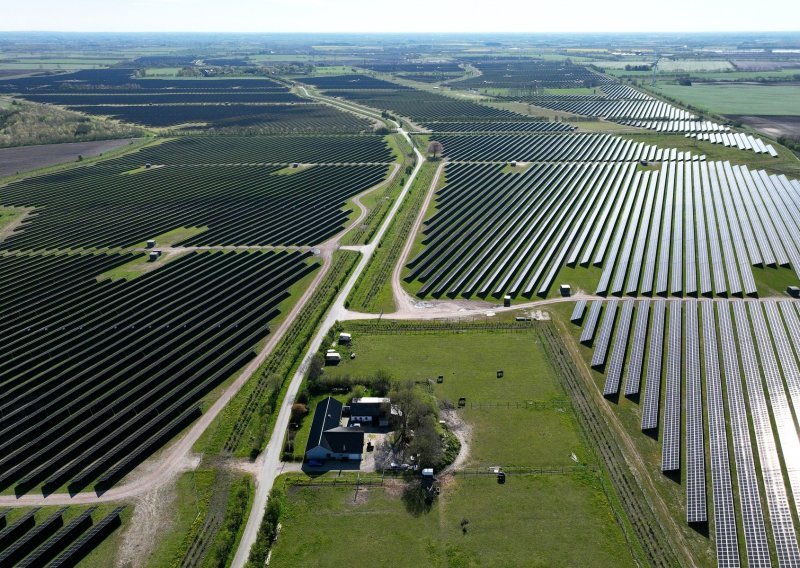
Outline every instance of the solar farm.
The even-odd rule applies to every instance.
[[[586,48],[447,43],[403,45],[317,44],[290,38],[261,49],[202,44],[173,49],[119,47],[105,64],[0,74],[0,118],[27,108],[75,113],[78,124],[104,122],[139,128],[143,137],[120,141],[103,153],[0,177],[0,566],[250,566],[337,562],[356,539],[385,538],[391,551],[409,541],[408,562],[437,565],[607,565],[610,557],[630,566],[800,566],[800,161],[792,148],[770,135],[659,95],[641,80],[603,73],[641,61],[585,38]],[[302,449],[314,432],[351,433],[350,401],[387,397],[409,406],[389,409],[390,432],[367,430],[364,458],[310,459]],[[346,406],[336,427],[311,426],[322,403]],[[562,519],[565,506],[584,516],[572,527]],[[531,538],[549,548],[531,553]],[[12,66],[31,58],[20,50]],[[590,539],[580,534],[602,524]]]

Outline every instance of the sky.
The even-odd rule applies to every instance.
[[[800,29],[800,0],[773,0],[766,2],[751,0],[682,0],[645,2],[641,0],[506,0],[500,1],[406,0],[37,0],[18,2],[0,0],[0,31],[160,32],[348,32],[371,33],[394,32],[606,32],[795,31]]]

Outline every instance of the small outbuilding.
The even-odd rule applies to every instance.
[[[341,355],[336,351],[331,349],[326,352],[325,357],[325,363],[329,365],[335,365],[341,362]]]
[[[350,344],[352,340],[352,337],[350,333],[345,333],[343,332],[339,334],[338,343],[341,344]]]
[[[571,286],[567,284],[561,284],[560,287],[560,292],[563,297],[567,297],[571,296]]]
[[[350,419],[351,423],[367,424],[382,427],[388,427],[389,423],[389,418],[392,412],[390,399],[383,397],[363,397],[359,398],[354,398],[349,405],[350,411]]]
[[[800,297],[800,287],[796,286],[788,286],[787,291],[787,293],[791,296],[796,298]]]

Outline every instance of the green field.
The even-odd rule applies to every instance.
[[[697,84],[686,86],[658,83],[653,89],[663,95],[704,110],[719,114],[750,115],[800,115],[800,86],[782,86],[751,85]]]
[[[432,377],[431,392],[441,402],[466,397],[466,407],[456,413],[471,427],[467,471],[485,471],[485,465],[556,469],[565,473],[537,475],[509,474],[508,483],[499,486],[493,476],[469,474],[443,482],[442,496],[423,514],[407,505],[403,498],[403,483],[396,481],[355,494],[353,487],[289,487],[282,533],[273,551],[273,561],[283,565],[339,566],[356,544],[380,539],[382,558],[402,558],[402,565],[443,566],[625,566],[633,564],[624,537],[601,485],[603,477],[591,469],[575,469],[576,462],[594,466],[595,458],[583,441],[570,403],[542,347],[535,327],[513,331],[490,330],[405,332],[401,335],[370,332],[368,323],[356,322],[342,328],[353,333],[351,349],[357,356],[352,360],[345,356],[338,367],[327,367],[323,376],[369,377],[379,369],[387,371],[396,379],[422,381]],[[467,534],[461,533],[461,519],[469,520]],[[441,374],[444,378],[441,384],[434,379]],[[503,369],[503,378],[497,378],[498,369]]]
[[[346,357],[339,366],[326,368],[326,376],[368,377],[381,368],[397,379],[419,381],[444,375],[444,382],[433,384],[433,393],[438,400],[456,403],[461,396],[467,399],[467,407],[460,412],[464,419],[473,426],[472,447],[468,463],[474,465],[502,464],[508,466],[537,467],[574,465],[570,454],[575,454],[580,461],[592,461],[579,437],[570,405],[541,349],[536,333],[532,331],[492,332],[391,335],[355,333],[351,349],[358,355],[353,361]],[[504,378],[497,379],[496,371],[503,369]]]
[[[578,474],[535,476],[509,476],[506,485],[498,485],[493,476],[459,477],[445,487],[439,499],[427,513],[415,514],[406,507],[399,488],[373,488],[360,492],[354,503],[353,487],[313,487],[289,488],[280,537],[273,549],[272,564],[279,566],[341,566],[352,560],[354,550],[374,547],[378,557],[398,566],[455,567],[488,566],[611,566],[634,566],[622,535],[595,479]],[[466,533],[462,532],[461,521],[469,520]]]

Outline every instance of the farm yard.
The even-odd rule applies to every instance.
[[[308,543],[324,541],[329,547],[322,565],[337,565],[347,549],[356,526],[359,538],[376,537],[398,523],[401,534],[388,540],[391,548],[422,540],[409,554],[420,562],[437,564],[443,558],[463,557],[475,562],[488,560],[524,564],[529,553],[543,566],[567,557],[582,565],[634,565],[624,542],[623,530],[615,521],[594,465],[596,460],[582,438],[570,404],[545,353],[534,326],[480,325],[438,330],[433,325],[415,330],[413,322],[396,328],[393,322],[374,323],[353,321],[343,327],[353,332],[352,350],[359,356],[327,371],[328,379],[373,375],[377,369],[421,383],[442,374],[444,382],[431,384],[435,398],[454,402],[464,396],[468,406],[454,411],[470,427],[469,448],[464,475],[455,475],[444,487],[441,496],[431,509],[416,513],[388,478],[385,485],[356,489],[354,479],[343,488],[323,482],[306,486],[303,477],[286,477],[286,509],[281,537],[273,553],[274,562],[316,562],[317,553]],[[543,471],[526,475],[508,475],[514,480],[502,487],[485,471],[492,465],[502,465],[510,471]],[[578,522],[564,523],[558,511],[561,507],[580,512]],[[543,494],[555,489],[560,496],[536,507]],[[568,546],[579,534],[593,533],[580,547]],[[535,534],[540,545],[531,550],[522,538]],[[337,528],[320,522],[320,516],[338,518]],[[470,519],[465,539],[461,537],[460,519]],[[499,538],[504,544],[499,550],[487,544]],[[503,379],[496,378],[496,369],[504,368]],[[558,531],[547,530],[554,522]]]
[[[45,146],[28,173],[0,159],[0,240],[0,564],[159,567],[342,565],[358,547],[377,539],[399,565],[766,566],[800,564],[798,492],[800,328],[800,164],[783,122],[754,133],[747,118],[791,117],[795,52],[735,48],[718,53],[692,36],[610,46],[601,38],[398,40],[313,41],[288,34],[279,41],[146,39],[106,39],[86,51],[34,42],[18,46],[0,36],[0,123],[24,105],[45,117],[67,112],[74,120],[51,140],[121,131],[138,133],[133,143],[91,142],[80,150]],[[322,463],[306,454],[318,405],[330,396],[347,408],[357,398],[390,398],[388,426],[359,463]],[[659,58],[655,86],[644,67]],[[350,433],[343,407],[338,428]]]

